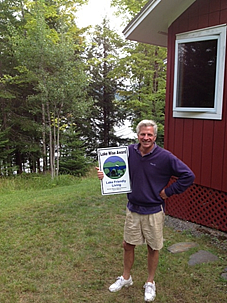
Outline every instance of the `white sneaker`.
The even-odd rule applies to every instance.
[[[109,291],[113,292],[117,292],[118,291],[123,287],[128,287],[134,284],[133,283],[131,276],[128,280],[125,280],[122,275],[121,277],[118,277],[115,283],[114,283],[109,287]]]
[[[145,291],[144,300],[147,302],[155,301],[154,300],[156,296],[156,291],[155,282],[151,283],[152,282],[148,282],[144,284]]]

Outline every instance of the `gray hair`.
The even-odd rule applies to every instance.
[[[139,135],[140,131],[141,128],[144,127],[152,126],[154,130],[154,135],[157,136],[157,134],[158,128],[156,123],[152,120],[143,120],[139,122],[136,128],[137,135]]]

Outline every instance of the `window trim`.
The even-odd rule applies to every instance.
[[[223,97],[224,87],[225,64],[226,42],[226,23],[221,25],[212,27],[205,28],[198,30],[182,33],[176,35],[175,48],[174,80],[173,106],[173,117],[191,118],[206,119],[212,119],[221,120],[222,118]],[[203,108],[181,107],[176,106],[177,97],[178,89],[177,87],[178,83],[177,79],[178,75],[178,44],[188,42],[192,42],[210,40],[213,39],[217,39],[217,57],[216,72],[215,91],[214,108]]]

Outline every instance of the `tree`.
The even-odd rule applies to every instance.
[[[22,166],[20,159],[25,157],[19,149],[22,148],[24,152],[29,154],[25,151],[27,144],[34,149],[35,147],[34,142],[30,143],[30,137],[33,142],[33,135],[28,135],[28,129],[35,129],[33,122],[29,123],[28,119],[26,119],[26,93],[32,93],[32,79],[31,81],[25,76],[25,72],[18,66],[17,60],[13,53],[12,44],[10,38],[10,28],[12,27],[18,29],[25,24],[23,14],[24,16],[24,10],[23,5],[28,2],[23,3],[20,1],[9,1],[5,0],[0,3],[1,12],[0,25],[1,30],[0,47],[0,88],[1,86],[0,101],[1,110],[0,119],[1,131],[5,132],[7,129],[7,136],[8,142],[6,148],[8,150],[13,150],[11,157],[8,157],[8,162],[4,170],[8,174],[14,169],[10,168],[18,164],[18,172],[22,172]]]
[[[149,0],[112,0],[110,5],[117,8],[117,10],[116,14],[124,16],[127,20],[127,22],[139,12],[142,8],[148,1]]]
[[[139,121],[143,119],[154,119],[157,123],[159,127],[159,133],[157,141],[160,145],[163,145],[164,131],[164,121],[165,99],[166,71],[166,51],[164,48],[138,43],[131,43],[125,50],[128,54],[121,59],[120,58],[118,67],[115,71],[121,73],[127,84],[126,88],[118,93],[126,100],[125,104],[127,108],[127,112],[129,113],[128,119],[132,122],[134,129]]]
[[[78,176],[84,175],[88,168],[88,163],[84,162],[85,154],[85,148],[81,140],[79,140],[80,136],[75,127],[71,127],[67,129],[65,129],[63,139],[61,143],[64,147],[65,148],[61,148],[61,154],[59,166],[59,172],[62,174],[70,174]]]
[[[126,116],[121,103],[121,99],[117,98],[117,92],[120,88],[122,86],[121,77],[118,78],[114,72],[116,66],[119,59],[119,53],[124,44],[121,38],[115,32],[110,29],[108,20],[104,17],[102,24],[96,26],[91,38],[91,44],[87,47],[86,56],[87,58],[88,74],[90,78],[89,93],[90,97],[93,98],[94,104],[91,117],[89,121],[90,129],[91,150],[97,147],[102,147],[113,146],[120,143],[120,138],[117,138],[114,132],[114,127],[123,121]]]
[[[46,15],[48,11],[41,0],[34,8],[35,26],[32,23],[29,29],[29,34],[22,43],[22,53],[24,56],[25,49],[29,49],[29,45],[33,45],[34,49],[33,56],[33,63],[30,67],[31,57],[27,54],[25,64],[36,73],[38,83],[36,96],[29,99],[35,101],[42,100],[42,110],[43,124],[49,131],[49,149],[50,169],[53,177],[58,174],[59,170],[60,144],[60,130],[61,120],[66,118],[68,112],[77,117],[86,112],[87,106],[85,96],[86,78],[83,72],[82,62],[79,57],[78,47],[71,35],[68,35],[68,26],[64,19],[66,17],[59,18],[58,34],[55,30],[46,26]],[[70,28],[71,32],[76,31],[76,26]],[[49,21],[52,14],[52,9],[50,12]]]
[[[9,149],[9,140],[7,136],[8,136],[8,130],[7,130],[2,131],[1,129],[0,136],[0,175],[7,175],[12,172],[11,171],[8,166],[10,162],[9,159],[10,158],[13,151],[12,149]]]
[[[166,71],[166,60],[167,56],[166,49],[161,47],[139,43],[132,42],[128,42],[126,47],[124,49],[124,54],[119,61],[116,69],[116,73],[124,78],[126,86],[124,90],[119,91],[120,96],[124,99],[127,109],[129,113],[127,118],[130,120],[134,128],[141,119],[154,119],[157,123],[159,127],[157,142],[161,145],[163,145],[164,137],[164,121],[165,99]],[[126,14],[130,18],[136,15],[147,2],[148,1],[136,0],[132,1],[126,0],[112,0],[112,6],[118,7],[118,15]]]
[[[73,15],[69,9],[76,1],[48,1],[39,0],[35,1],[26,1],[26,3],[22,3],[21,14],[18,10],[16,14],[18,21],[21,17],[20,25],[16,27],[14,22],[10,22],[7,26],[8,31],[7,35],[12,57],[15,59],[13,71],[8,69],[2,76],[2,83],[8,90],[3,98],[4,102],[7,96],[16,102],[8,107],[11,114],[13,109],[20,123],[19,129],[23,137],[18,136],[18,131],[16,132],[18,141],[16,146],[15,159],[19,168],[18,173],[23,169],[22,163],[29,161],[33,172],[39,164],[40,156],[43,155],[43,162],[45,166],[48,152],[48,158],[50,161],[50,169],[53,177],[58,174],[59,166],[60,146],[64,147],[60,141],[64,133],[61,129],[62,122],[68,115],[73,116],[75,120],[84,120],[87,106],[86,99],[86,92],[87,78],[83,70],[83,63],[80,57],[80,53],[82,49],[82,39],[80,36],[80,32],[73,21]],[[8,115],[6,124],[10,124],[9,118],[13,115]],[[28,143],[26,144],[25,135],[27,132]],[[86,2],[81,0],[76,3],[78,4]],[[43,151],[40,150],[41,146],[43,146]],[[49,137],[46,136],[48,131]]]

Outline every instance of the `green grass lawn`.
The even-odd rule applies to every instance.
[[[43,303],[98,302],[102,303],[115,302],[143,302],[143,285],[147,276],[146,261],[147,253],[146,246],[140,246],[136,248],[136,257],[132,272],[134,284],[130,289],[123,288],[119,293],[110,293],[107,288],[122,272],[122,240],[126,201],[126,195],[102,196],[99,182],[95,174],[80,179],[63,177],[58,182],[52,182],[46,178],[41,178],[6,180],[0,180],[0,243],[1,247],[0,260],[0,303],[35,302]],[[156,276],[157,294],[156,302],[172,303],[177,302],[222,303],[227,302],[227,281],[220,278],[221,273],[227,265],[227,259],[226,252],[210,245],[206,238],[193,238],[190,234],[177,232],[165,227],[165,244],[160,254],[160,261]],[[209,250],[220,258],[218,262],[193,266],[188,266],[189,255],[201,249]],[[188,252],[177,254],[168,253],[167,247],[177,242],[196,241],[199,245]]]

